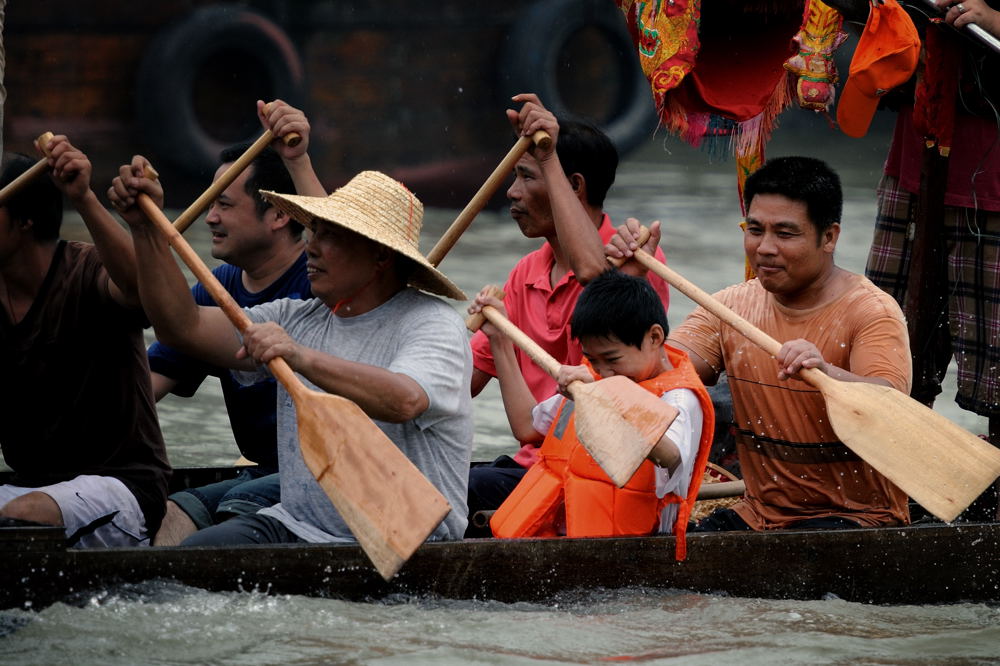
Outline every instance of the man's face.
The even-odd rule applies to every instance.
[[[331,308],[343,299],[355,297],[364,286],[371,282],[377,268],[378,256],[382,246],[358,234],[337,225],[318,220],[307,245],[307,274],[313,293]]]
[[[267,220],[269,216],[273,217],[277,212],[272,206],[265,214],[264,219],[258,216],[254,201],[244,188],[250,172],[251,167],[242,172],[216,199],[210,207],[206,219],[212,235],[211,253],[213,257],[241,267],[245,266],[257,254],[271,252],[272,236]],[[217,171],[214,180],[218,179],[231,164],[222,164]]]
[[[517,162],[514,170],[515,180],[506,193],[511,203],[510,212],[525,237],[531,238],[548,237],[554,233],[554,226],[547,188],[541,176],[538,164],[534,158],[525,153]]]
[[[798,297],[807,294],[817,281],[832,265],[832,258],[841,225],[835,224],[820,235],[808,215],[806,204],[777,194],[758,194],[751,202],[746,219],[744,246],[749,263],[765,289],[778,297],[779,302],[790,304]]]

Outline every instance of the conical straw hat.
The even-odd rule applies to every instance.
[[[363,171],[353,178],[345,185],[326,197],[317,197],[276,193],[271,191],[262,191],[262,195],[276,207],[312,230],[317,219],[334,224],[359,234],[391,249],[411,260],[415,266],[408,282],[414,287],[458,300],[467,300],[466,295],[442,273],[432,266],[419,251],[419,240],[423,214],[423,205],[405,186],[385,174],[374,171]]]

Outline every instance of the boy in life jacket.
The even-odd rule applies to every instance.
[[[686,552],[684,535],[708,457],[714,426],[712,401],[685,353],[664,344],[668,328],[663,304],[647,281],[612,270],[591,281],[580,295],[571,319],[571,333],[582,345],[585,365],[561,367],[557,381],[561,392],[536,405],[517,364],[512,342],[488,322],[482,326],[495,357],[503,402],[514,436],[523,442],[541,441],[540,461],[532,467],[491,519],[493,535],[500,538],[565,536],[592,537],[674,533],[677,537],[677,558],[683,559]],[[588,382],[614,375],[625,375],[676,408],[679,413],[626,486],[618,489],[576,438],[573,401],[564,397],[569,384],[577,380]],[[488,304],[503,312],[503,303],[484,289],[469,310],[473,314]]]

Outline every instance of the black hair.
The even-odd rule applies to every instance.
[[[31,231],[35,240],[41,242],[58,240],[63,216],[63,201],[62,194],[47,174],[32,180],[3,204],[7,209],[13,223],[32,221]],[[28,170],[38,161],[20,153],[6,153],[0,180],[0,187],[4,187]]]
[[[588,204],[595,207],[601,207],[609,189],[614,182],[619,159],[617,150],[607,135],[590,122],[581,119],[559,118],[559,134],[556,149],[559,159],[567,178],[576,172],[582,175],[586,183]]]
[[[659,296],[646,279],[631,276],[615,270],[609,270],[589,282],[580,294],[571,318],[571,331],[573,338],[596,337],[608,338],[613,335],[624,344],[640,348],[646,334],[654,324],[659,324],[666,334],[669,330],[665,311]]]
[[[245,183],[245,190],[255,202],[255,207],[258,217],[262,217],[272,206],[260,193],[261,189],[286,194],[295,194],[296,190],[292,178],[279,154],[268,145],[248,166],[249,175]],[[251,142],[244,142],[222,149],[219,158],[221,164],[235,162],[250,146]],[[301,236],[304,228],[298,221],[292,220],[289,225],[292,235],[297,238]]]
[[[744,190],[744,204],[748,212],[754,196],[761,194],[778,194],[794,201],[801,201],[806,205],[808,217],[817,230],[818,239],[832,225],[841,221],[843,198],[840,180],[837,174],[823,161],[811,157],[791,156],[771,159],[746,179]]]

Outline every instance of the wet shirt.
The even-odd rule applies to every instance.
[[[726,370],[732,395],[738,454],[748,493],[734,508],[753,529],[781,528],[801,519],[841,516],[865,526],[904,524],[908,522],[907,496],[839,441],[829,422],[822,393],[801,380],[778,380],[776,360],[736,331],[699,306],[669,337],[689,348],[716,370]],[[754,279],[728,288],[714,295],[718,300],[778,341],[802,338],[816,344],[826,361],[858,375],[880,377],[907,395],[910,387],[911,363],[906,325],[898,304],[863,276],[851,274],[852,286],[834,301],[808,310],[795,310],[782,306]]]

